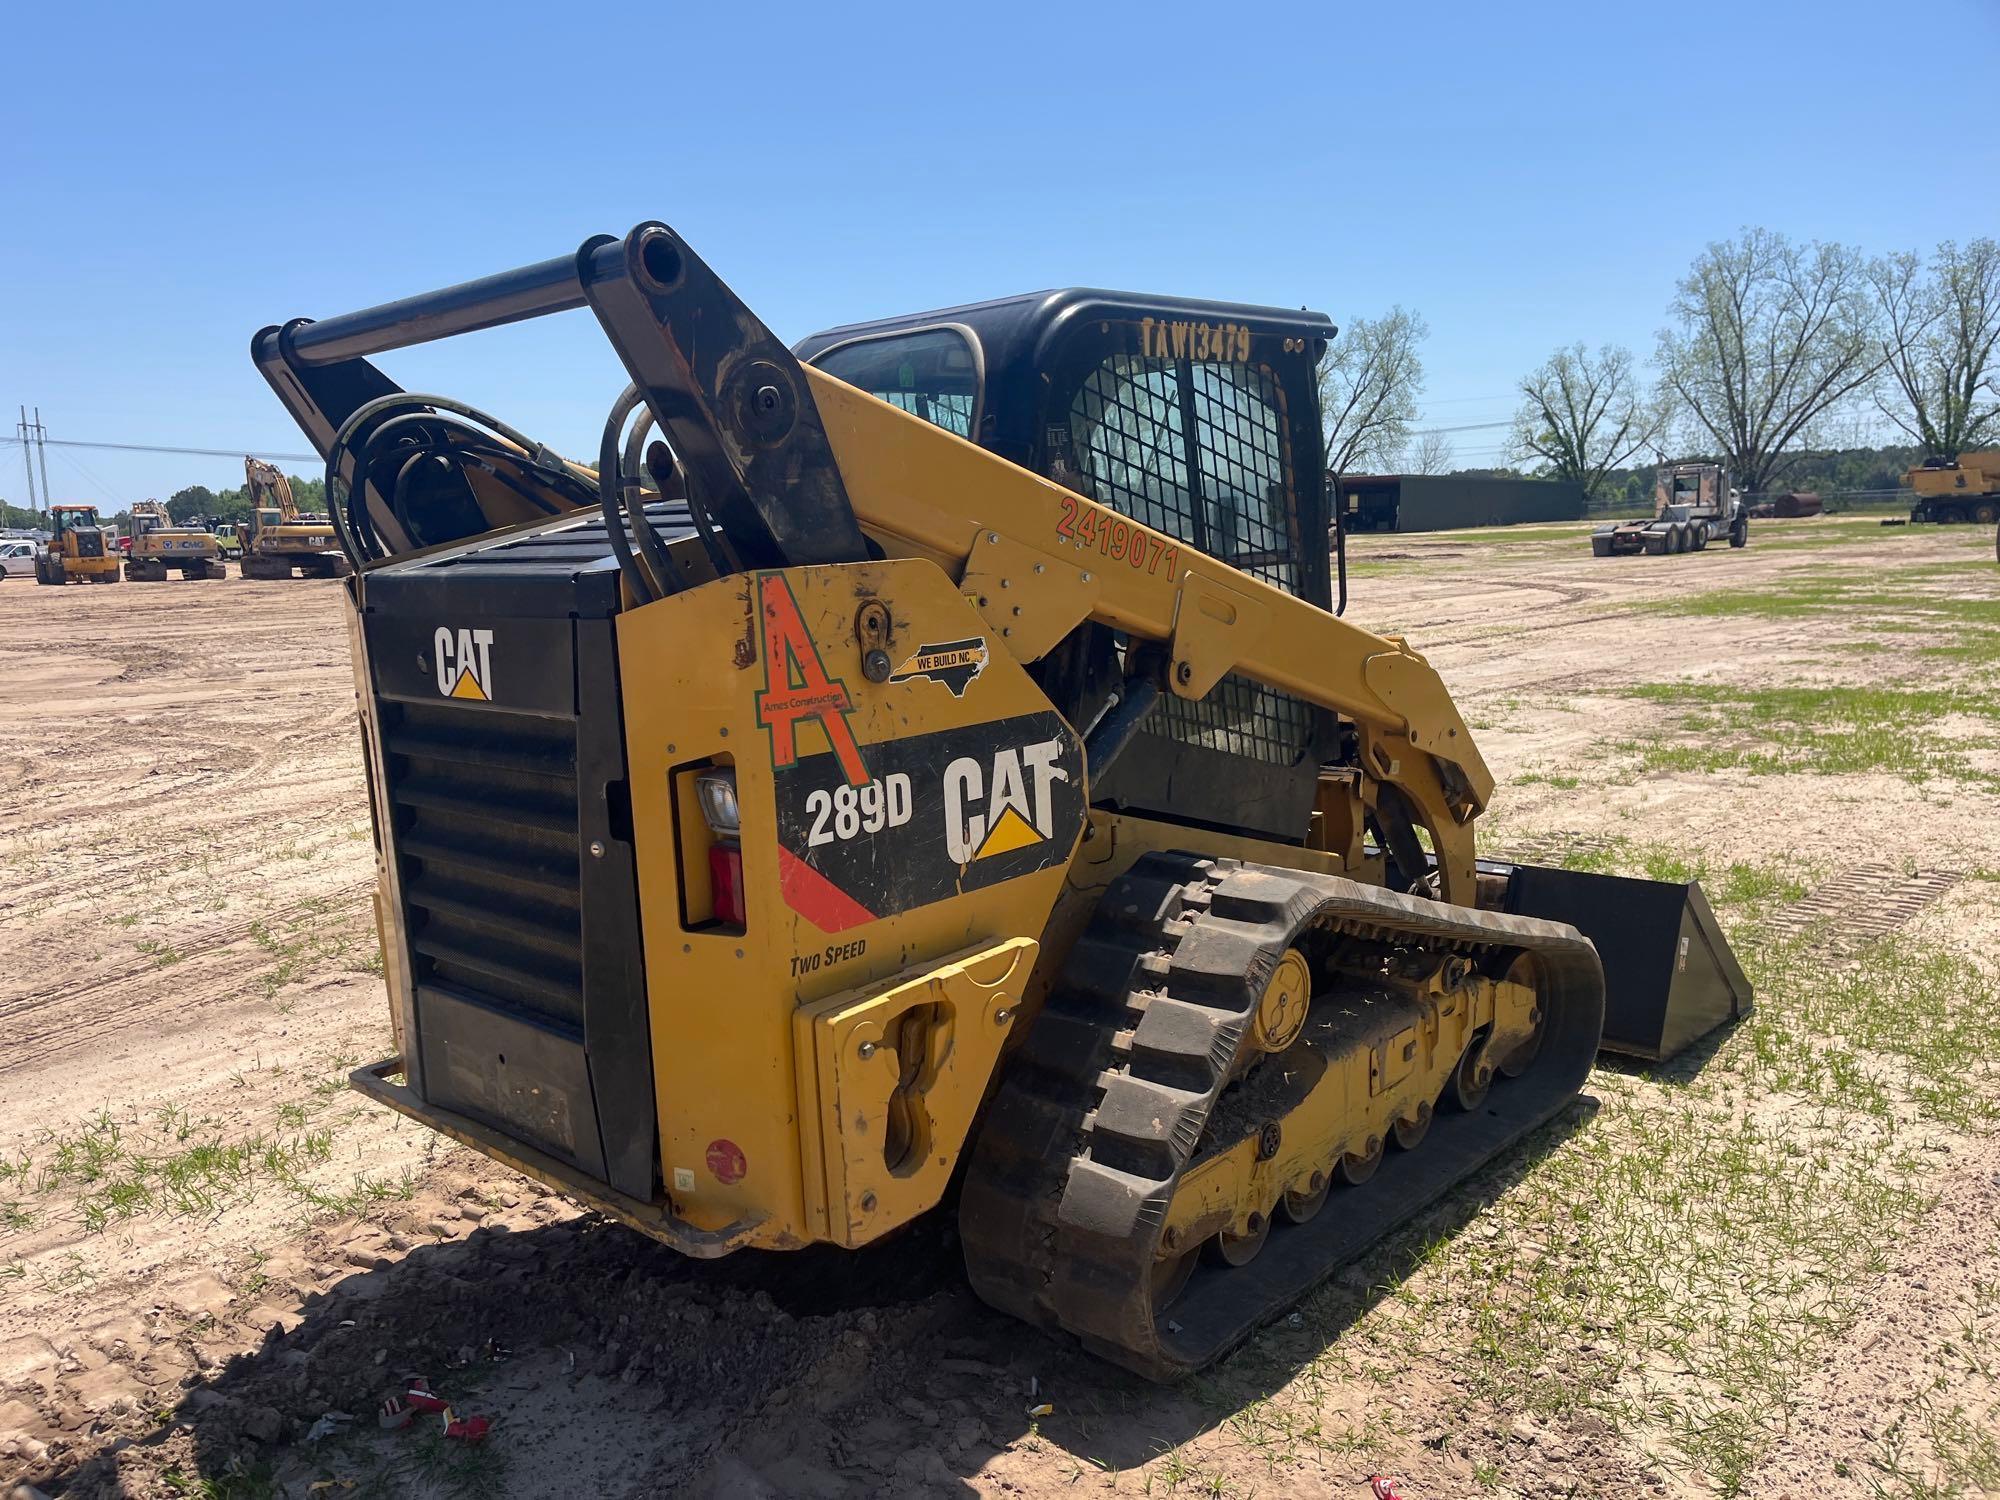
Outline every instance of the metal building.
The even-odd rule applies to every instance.
[[[1573,521],[1585,518],[1582,488],[1572,483],[1544,480],[1413,475],[1348,475],[1334,477],[1337,499],[1349,532],[1378,531],[1416,532],[1540,521]]]

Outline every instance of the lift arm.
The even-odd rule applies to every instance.
[[[1333,711],[1357,724],[1366,773],[1407,793],[1439,856],[1446,900],[1473,905],[1474,863],[1470,824],[1492,796],[1493,779],[1437,672],[1400,639],[1378,636],[809,367],[804,372],[858,521],[892,555],[927,555],[957,579],[1002,642],[1023,662],[1037,660],[1087,619],[1170,648],[1166,688],[1184,699],[1203,699],[1227,673],[1238,673]]]
[[[930,557],[955,580],[1018,659],[1036,661],[1087,619],[1167,650],[1166,692],[1201,700],[1232,671],[1340,714],[1357,726],[1365,777],[1406,797],[1411,820],[1429,832],[1445,901],[1476,904],[1472,822],[1491,796],[1492,778],[1435,669],[1398,639],[1375,635],[800,363],[671,228],[657,222],[589,241],[574,255],[316,323],[300,320],[260,331],[252,345],[258,366],[345,483],[382,506],[368,467],[335,450],[335,431],[360,412],[439,399],[403,395],[365,359],[374,353],[581,306],[595,313],[679,464],[683,482],[749,567],[863,560],[865,535],[890,555]],[[633,601],[648,597],[628,566]]]

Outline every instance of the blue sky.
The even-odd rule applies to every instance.
[[[305,451],[305,444],[249,364],[248,339],[261,324],[351,309],[573,249],[587,235],[665,218],[788,340],[833,323],[1052,285],[1087,284],[1317,307],[1343,321],[1402,302],[1429,319],[1427,423],[1448,426],[1506,417],[1518,375],[1573,339],[1650,349],[1673,283],[1704,243],[1751,223],[1877,251],[1999,233],[2000,125],[1961,88],[2000,56],[2000,3],[1582,3],[792,6],[736,3],[610,11],[580,6],[32,6],[10,14],[0,115],[7,160],[0,212],[0,438],[28,402],[57,438]],[[622,377],[585,313],[385,357],[399,383],[471,399],[556,446],[585,454]],[[192,483],[241,483],[231,460],[51,450],[56,496],[124,503]],[[19,448],[0,446],[0,498],[25,501]],[[1459,435],[1460,462],[1489,462],[1504,432]]]

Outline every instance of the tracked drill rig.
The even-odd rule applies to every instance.
[[[873,1242],[943,1205],[958,1216],[969,1278],[984,1299],[1155,1378],[1191,1370],[1570,1103],[1601,1040],[1607,968],[1629,967],[1630,1046],[1658,1054],[1748,1002],[1699,891],[1480,862],[1473,833],[1494,781],[1439,676],[1417,651],[1332,613],[1315,362],[1336,330],[1319,314],[1088,291],[1052,293],[837,330],[788,350],[669,227],[652,222],[552,261],[374,309],[260,331],[253,357],[321,454],[343,553],[378,852],[378,912],[398,1055],[355,1072],[357,1088],[694,1256]],[[368,358],[398,347],[576,307],[591,310],[630,373],[588,468],[461,402],[401,391]],[[1608,958],[1553,913],[1634,939]]]

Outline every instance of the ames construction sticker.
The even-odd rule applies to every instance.
[[[899,665],[893,669],[888,679],[891,684],[923,679],[943,684],[955,698],[962,698],[970,684],[983,673],[989,661],[989,648],[983,636],[943,643],[920,645]]]

